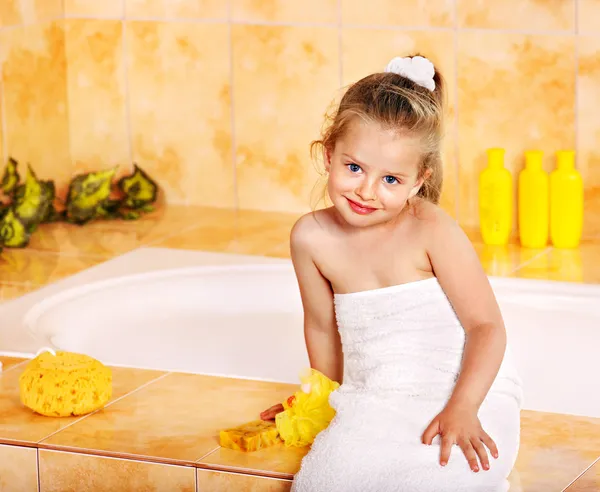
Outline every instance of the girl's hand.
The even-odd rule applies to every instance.
[[[284,411],[284,408],[282,404],[277,404],[264,411],[259,415],[261,419],[266,421],[275,419],[276,415]]]
[[[441,435],[441,448],[440,465],[445,466],[449,459],[452,445],[456,444],[461,448],[467,459],[471,468],[475,472],[479,472],[478,456],[484,469],[489,470],[489,460],[484,444],[489,448],[494,458],[498,458],[498,451],[495,443],[483,429],[477,416],[477,411],[470,408],[449,405],[439,414],[433,420],[423,434],[422,439],[424,444],[431,445],[434,437],[439,434]]]

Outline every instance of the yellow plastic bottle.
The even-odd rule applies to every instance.
[[[543,152],[536,150],[525,152],[526,161],[525,168],[520,172],[518,182],[518,214],[519,234],[521,245],[527,248],[543,248],[547,246],[549,234],[549,175],[542,167]]]
[[[513,190],[512,177],[510,171],[504,167],[504,156],[505,150],[501,148],[492,148],[487,150],[488,158],[488,166],[481,173],[479,179],[479,207],[480,229],[484,243],[490,245],[504,245],[508,243],[512,227],[513,201]]]
[[[550,174],[550,235],[552,243],[556,248],[575,248],[580,244],[583,226],[583,206],[584,198],[583,181],[580,174],[575,168],[575,151],[557,151],[557,168]]]

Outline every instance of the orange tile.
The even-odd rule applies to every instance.
[[[130,21],[126,27],[132,139],[134,160],[159,181],[167,201],[171,203],[231,207],[234,203],[234,180],[231,149],[229,31],[228,24],[207,24]]]
[[[65,51],[64,22],[41,23],[0,31],[0,57],[3,86],[5,122],[5,152],[20,162],[20,174],[26,176],[26,165],[30,163],[39,178],[54,180],[59,192],[65,188],[71,175],[67,105],[67,77]]]
[[[585,190],[584,229],[584,236],[600,238],[600,151],[598,144],[600,137],[600,123],[594,109],[597,101],[600,96],[600,63],[597,54],[600,49],[600,37],[582,36],[578,38],[579,62],[579,69],[577,82],[578,94],[578,102],[577,106],[579,122],[578,128],[579,136],[579,151],[577,157],[577,168],[582,174]],[[600,15],[600,7],[597,14]]]
[[[376,26],[419,26],[452,27],[454,23],[454,2],[450,0],[429,0],[425,9],[423,3],[418,0],[406,0],[402,2],[402,8],[398,8],[398,3],[394,0],[341,0],[342,18],[342,23]]]
[[[317,137],[323,122],[323,114],[334,97],[339,84],[338,32],[336,28],[316,27],[233,25],[234,100],[236,123],[237,184],[240,208],[289,212],[309,211],[311,204],[311,191],[318,179],[309,152],[310,142]]]
[[[480,243],[473,243],[473,246],[487,275],[504,277],[514,275],[522,265],[537,261],[542,262],[548,254],[548,250],[526,249],[514,244],[510,244],[503,246],[487,245]]]
[[[146,19],[150,18],[159,19],[219,19],[226,20],[228,16],[228,6],[226,1],[220,0],[125,0],[126,15],[131,18],[139,18]]]
[[[575,24],[575,0],[561,0],[557,2],[542,2],[534,0],[457,0],[458,27],[501,29],[553,31],[573,31]]]
[[[20,364],[28,359],[4,356],[0,356],[0,362],[2,363],[3,367],[2,372],[6,371],[10,368],[14,367],[19,364]]]
[[[453,32],[359,29],[344,28],[342,32],[342,51],[343,83],[344,87],[372,73],[382,71],[388,62],[395,56],[406,56],[418,53],[429,58],[443,75],[446,85],[446,134],[443,144],[443,172],[444,180],[440,204],[451,216],[456,216],[457,190],[457,174],[454,131],[455,127],[455,106],[454,102],[456,98],[454,36]]]
[[[578,25],[580,33],[596,33],[600,32],[600,0],[579,0],[578,5]]]
[[[197,462],[201,465],[207,465],[213,468],[243,473],[249,471],[279,478],[292,478],[295,473],[300,469],[300,465],[303,458],[309,451],[309,447],[286,447],[284,443],[250,453],[223,448],[219,448],[206,457]]]
[[[560,249],[552,248],[547,255],[541,256],[522,266],[515,272],[515,276],[524,278],[548,280],[583,283],[600,283],[600,245],[592,243],[583,243],[579,248],[573,249]]]
[[[75,172],[87,172],[121,166],[121,173],[131,172],[130,154],[125,102],[125,72],[123,60],[123,31],[122,20],[71,19],[66,21],[66,49],[68,64],[69,119],[70,124],[71,156]]]
[[[600,461],[598,461],[588,470],[570,486],[566,490],[566,492],[597,492],[600,488]]]
[[[74,274],[101,263],[104,259],[100,257],[72,256],[65,256],[56,254],[42,253],[25,249],[4,250],[0,259],[0,277],[3,281],[36,285],[44,285]]]
[[[34,17],[29,22],[41,22],[49,20],[57,20],[64,17],[63,0],[20,0],[23,2],[28,2],[33,8],[29,10],[34,13]]]
[[[39,286],[29,283],[0,283],[0,302],[3,302],[18,298],[36,289]],[[0,256],[0,266],[2,263],[2,259]]]
[[[231,0],[232,17],[234,21],[249,22],[254,22],[258,21],[267,22],[290,22],[295,23],[308,22],[338,24],[338,15],[337,0],[309,0],[305,1],[300,4],[283,0],[271,0],[267,2],[260,0]]]
[[[28,250],[34,250],[56,252],[70,255],[74,254],[95,256],[105,258],[124,253],[157,240],[167,237],[201,222],[203,214],[210,214],[215,217],[226,215],[229,212],[218,209],[206,209],[198,207],[185,207],[173,205],[157,204],[157,209],[149,214],[145,214],[139,219],[135,221],[110,220],[106,221],[94,221],[82,226],[63,223],[44,224],[33,234]]]
[[[478,177],[487,164],[486,149],[490,147],[502,147],[506,149],[506,167],[513,173],[515,190],[519,171],[524,166],[524,150],[539,148],[545,151],[545,167],[549,172],[555,165],[553,156],[556,149],[573,148],[575,140],[574,126],[575,116],[575,53],[574,38],[567,36],[541,36],[509,33],[477,32],[459,32],[458,70],[459,78],[458,97],[459,159],[460,221],[463,225],[477,227],[479,222],[478,201]],[[517,203],[515,191],[513,223],[516,230]],[[517,117],[519,132],[514,130]],[[545,94],[543,100],[538,97],[539,93]]]
[[[4,445],[0,445],[0,490],[4,491],[19,492],[29,492],[38,490],[37,451],[32,448],[28,448]]]
[[[20,7],[20,0],[5,0],[0,3],[0,27],[6,26],[17,25],[23,23]]]
[[[44,446],[57,446],[130,457],[146,457],[177,464],[182,463],[191,464],[217,448],[219,444],[218,434],[220,430],[256,419],[260,412],[277,401],[281,401],[296,389],[294,385],[174,373],[119,401],[89,419],[85,419],[44,441]]]
[[[2,397],[0,401],[0,442],[9,443],[36,443],[78,420],[89,418],[89,416],[77,417],[52,418],[39,415],[24,407],[20,401],[18,380],[25,367],[25,366],[0,374],[0,393]],[[158,371],[150,371],[134,369],[112,368],[113,374],[113,396],[111,402],[121,397],[164,374]]]
[[[64,0],[65,15],[68,17],[76,17],[80,16],[85,17],[121,17],[123,14],[123,0],[103,0],[99,2],[96,0]]]
[[[515,468],[510,478],[511,483],[516,490],[531,491],[562,490],[595,460],[600,454],[600,419],[539,412],[521,411],[521,445]]]
[[[46,450],[40,450],[39,464],[40,482],[40,489],[46,492],[57,492],[83,490],[99,492],[157,490],[167,490],[175,492],[195,492],[195,472],[194,468],[140,462],[128,460],[98,457]]]
[[[199,491],[224,492],[234,491],[239,492],[288,492],[291,488],[291,481],[279,480],[253,476],[209,471],[205,470],[197,470],[197,482]]]

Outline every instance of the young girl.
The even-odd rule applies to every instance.
[[[329,398],[337,414],[327,429],[318,435],[293,482],[293,492],[478,491],[505,491],[509,489],[508,476],[516,460],[519,444],[521,389],[519,377],[506,355],[506,334],[498,304],[471,243],[454,220],[437,206],[442,180],[440,149],[444,92],[442,78],[429,60],[419,56],[393,59],[383,72],[364,77],[346,91],[332,122],[316,145],[323,149],[331,207],[305,215],[292,227],[291,252],[304,310],[305,339],[311,366],[342,384]],[[282,408],[280,404],[262,413],[262,419],[272,419]]]

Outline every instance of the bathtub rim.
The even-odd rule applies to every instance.
[[[217,274],[238,272],[243,273],[285,272],[293,274],[294,270],[292,261],[285,263],[279,263],[267,264],[263,263],[249,264],[209,265],[189,267],[181,267],[169,268],[139,273],[121,275],[74,286],[55,293],[41,300],[29,308],[23,316],[23,324],[29,335],[40,342],[52,345],[47,336],[43,336],[36,327],[39,320],[44,314],[56,306],[82,296],[109,288],[127,284],[143,282],[151,280],[162,280],[177,277],[202,276],[209,276]],[[538,296],[550,293],[554,298],[566,296],[572,301],[575,297],[594,307],[597,303],[592,300],[600,298],[600,285],[548,280],[531,279],[515,277],[487,276],[493,289],[500,288],[511,288],[511,295],[517,295],[521,293]],[[548,302],[548,310],[556,306]]]

